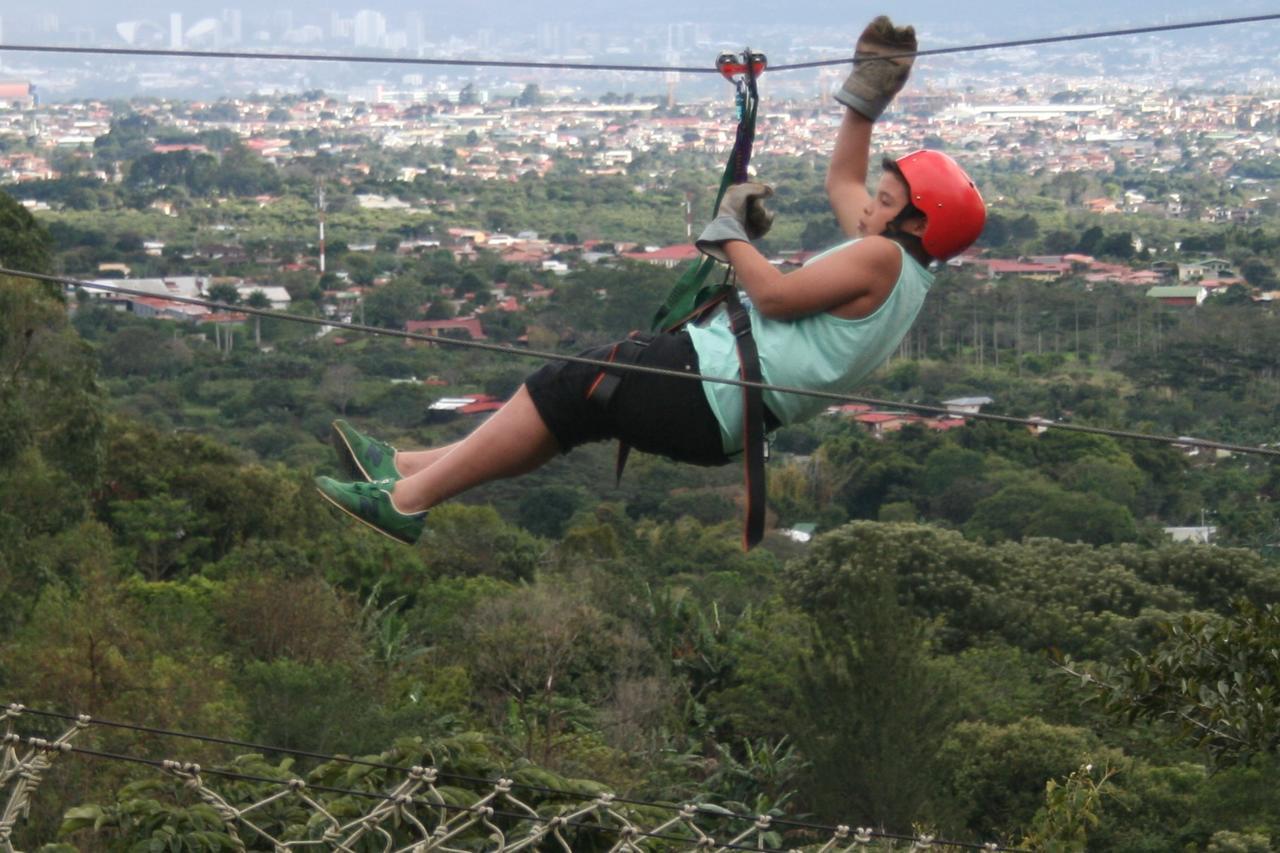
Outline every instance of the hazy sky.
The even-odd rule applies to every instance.
[[[862,25],[879,12],[916,26],[925,48],[1278,13],[1276,0],[1074,0],[1066,3],[1020,0],[915,0],[909,3],[862,0],[365,0],[134,0],[118,5],[94,0],[6,0],[0,7],[4,43],[124,46],[116,25],[126,21],[150,21],[142,47],[168,47],[170,12],[181,12],[184,28],[199,27],[200,18],[214,18],[219,34],[239,10],[242,40],[219,46],[257,51],[308,49],[322,41],[324,49],[372,53],[347,32],[346,41],[333,37],[333,18],[350,20],[362,8],[384,13],[387,34],[398,31],[402,50],[412,28],[430,45],[442,45],[455,35],[485,58],[531,59],[537,50],[584,50],[583,33],[608,34],[610,39],[590,43],[632,47],[623,64],[667,64],[668,24],[696,23],[697,46],[680,30],[681,62],[693,62],[709,40],[714,49],[750,45],[767,53],[774,62],[847,56]],[[927,73],[949,85],[976,71],[986,72],[988,82],[1007,73],[1011,79],[1041,70],[1057,73],[1103,73],[1215,84],[1280,74],[1280,21],[1126,39],[1109,39],[1040,49],[985,51],[963,57],[940,57],[927,62]],[[220,72],[159,60],[126,61],[10,51],[0,56],[0,71],[37,82],[47,101],[81,97],[129,97],[143,91],[187,96],[313,88],[334,89],[400,79],[402,68],[309,64],[283,69],[228,65]],[[547,78],[587,90],[656,91],[663,83],[578,74]],[[1203,43],[1217,59],[1198,64],[1196,47]],[[429,69],[426,76],[469,76],[450,69]],[[312,37],[286,41],[283,34],[308,30]],[[502,74],[476,71],[474,79],[491,82]],[[811,87],[809,75],[794,75],[794,86]],[[407,22],[409,12],[419,15],[420,31]],[[199,51],[214,46],[207,40],[188,45]],[[699,84],[685,80],[682,97]],[[472,38],[487,29],[496,37]]]
[[[300,4],[294,0],[216,0],[135,0],[118,6],[95,0],[20,0],[5,3],[0,12],[7,24],[48,12],[68,21],[159,16],[175,10],[194,17],[219,14],[222,8],[241,8],[247,13],[269,10],[291,10],[299,20],[334,9],[348,14],[360,8],[372,8],[397,17],[409,11],[420,11],[427,20],[450,26],[524,27],[541,21],[576,22],[584,26],[625,22],[699,21],[714,24],[714,31],[732,31],[745,25],[851,26],[881,12],[916,23],[923,31],[946,29],[965,34],[983,32],[994,36],[1069,29],[1078,31],[1177,21],[1262,14],[1277,11],[1275,3],[1262,0],[1231,0],[1170,3],[1166,0],[1075,0],[1069,3],[1017,0],[917,0],[907,3],[831,0],[651,0],[641,3],[595,0],[328,0]]]

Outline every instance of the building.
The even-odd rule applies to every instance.
[[[1178,263],[1177,268],[1178,282],[1183,283],[1206,279],[1213,279],[1234,278],[1238,277],[1230,262],[1220,258],[1210,258],[1194,263]]]
[[[1208,289],[1199,285],[1186,285],[1184,286],[1158,286],[1152,287],[1146,292],[1147,297],[1156,299],[1165,305],[1179,307],[1196,307],[1202,304],[1207,297]]]
[[[247,304],[254,293],[262,293],[267,299],[272,310],[282,311],[288,309],[291,304],[291,297],[287,289],[282,286],[266,286],[250,283],[235,285],[240,301]]]
[[[1192,526],[1188,527],[1164,527],[1164,532],[1176,543],[1212,544],[1212,540],[1216,533],[1217,528],[1213,526]]]
[[[621,257],[661,266],[668,268],[673,268],[701,258],[701,254],[693,244],[682,244],[649,251],[623,253]]]
[[[466,337],[472,340],[487,340],[478,316],[466,317],[444,320],[407,321],[406,326],[406,331],[413,334],[454,337]]]
[[[989,405],[994,402],[992,398],[985,396],[955,398],[943,401],[943,405],[949,413],[954,415],[973,414],[979,413],[984,405]]]
[[[27,109],[36,105],[36,93],[35,86],[29,82],[23,81],[6,81],[0,80],[0,108]]]

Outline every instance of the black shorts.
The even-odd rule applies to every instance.
[[[619,439],[641,451],[659,454],[681,462],[708,466],[724,464],[732,460],[725,454],[719,425],[699,381],[634,372],[619,372],[621,382],[605,408],[588,396],[601,372],[598,366],[558,361],[548,363],[529,377],[525,384],[541,417],[564,453],[588,442]],[[636,364],[697,373],[698,357],[688,333],[657,335],[640,352]],[[608,360],[613,344],[586,350],[580,356],[600,360]]]

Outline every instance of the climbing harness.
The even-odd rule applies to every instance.
[[[650,333],[634,332],[610,351],[607,361],[617,364],[634,364],[656,334],[677,332],[688,324],[701,322],[722,306],[726,309],[739,360],[741,380],[750,383],[762,383],[763,378],[748,311],[740,300],[731,269],[719,285],[706,282],[717,261],[705,256],[688,265],[654,316]],[[735,142],[725,166],[713,210],[713,217],[730,185],[746,181],[755,133],[758,100],[757,77],[767,68],[767,57],[748,48],[741,54],[723,53],[715,64],[722,75],[735,85],[737,127]],[[743,387],[743,450],[747,503],[744,528],[744,547],[753,548],[763,537],[766,505],[765,462],[768,453],[763,395],[760,387]],[[588,398],[606,409],[620,383],[621,375],[604,367],[588,392]],[[631,447],[624,442],[619,444],[615,473],[620,481]]]

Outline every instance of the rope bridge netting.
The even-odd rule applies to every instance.
[[[837,853],[877,850],[1011,850],[1000,845],[948,841],[925,835],[901,835],[863,827],[825,826],[768,815],[745,815],[708,803],[666,804],[622,798],[586,781],[547,787],[545,772],[530,768],[496,780],[467,777],[408,761],[400,765],[334,756],[302,777],[290,771],[288,764],[271,765],[258,755],[244,755],[216,769],[190,762],[152,759],[101,751],[76,744],[92,726],[141,729],[80,716],[53,714],[11,704],[0,711],[3,728],[0,743],[0,853],[16,853],[14,830],[27,816],[38,787],[55,765],[73,758],[121,762],[149,768],[160,776],[124,787],[127,794],[117,806],[83,805],[66,810],[62,830],[104,830],[130,819],[173,817],[200,848],[237,850],[295,850],[472,853],[593,850],[626,853],[665,851],[731,851]],[[63,732],[55,738],[23,736],[16,725],[26,714],[65,720]],[[161,809],[146,798],[148,792],[190,805]],[[142,729],[181,737],[235,743],[196,735]]]

